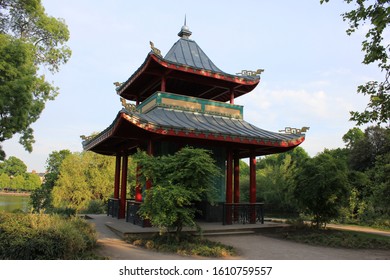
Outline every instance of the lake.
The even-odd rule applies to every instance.
[[[1,195],[0,193],[0,211],[12,212],[13,211],[18,210],[27,211],[29,208],[28,201],[29,203],[29,196],[21,196]]]

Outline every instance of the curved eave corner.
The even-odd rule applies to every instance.
[[[114,120],[111,125],[97,135],[90,139],[89,139],[82,141],[82,145],[84,150],[87,151],[91,150],[96,146],[103,142],[105,140],[112,136],[115,132],[119,124],[119,122],[121,118],[121,112],[123,111],[120,111]]]

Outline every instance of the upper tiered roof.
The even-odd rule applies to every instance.
[[[169,92],[218,101],[226,102],[230,100],[232,92],[237,97],[247,93],[255,88],[260,81],[260,77],[256,75],[252,76],[246,75],[235,75],[226,73],[216,66],[212,61],[194,40],[188,39],[192,33],[185,24],[179,33],[180,38],[172,47],[163,58],[160,52],[151,42],[152,50],[147,56],[144,62],[134,74],[117,88],[117,93],[126,99],[142,102],[157,91],[161,90]],[[161,89],[164,82],[165,90]]]
[[[177,64],[186,65],[195,68],[200,69],[226,74],[215,65],[211,60],[204,52],[195,41],[189,39],[189,36],[193,33],[191,33],[185,24],[178,35],[181,37],[172,47],[165,56],[164,59],[172,62]]]

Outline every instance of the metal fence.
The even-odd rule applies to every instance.
[[[235,223],[248,224],[248,223],[253,224],[260,222],[262,225],[264,222],[264,208],[263,210],[264,203],[224,203],[223,206],[223,225],[227,225]]]
[[[108,200],[107,215],[107,216],[111,216],[116,218],[120,218],[119,217],[120,200],[119,199],[111,198]]]
[[[144,226],[144,221],[137,213],[140,207],[141,203],[142,202],[137,202],[133,200],[127,200],[126,222],[129,222],[134,224],[135,225]]]

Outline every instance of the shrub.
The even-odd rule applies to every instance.
[[[160,252],[164,252],[175,253],[181,255],[190,255],[210,257],[222,257],[233,256],[236,254],[233,247],[224,245],[218,242],[214,242],[203,238],[191,235],[192,234],[181,233],[179,242],[177,239],[178,236],[175,234],[166,234],[162,235],[158,234],[144,238],[140,236],[131,236],[127,238],[127,241],[135,246],[143,247],[147,249],[152,249]]]
[[[104,214],[106,211],[107,205],[101,200],[91,200],[88,205],[86,209],[82,211],[82,213],[89,214]]]
[[[75,217],[67,219],[61,217],[57,215],[37,214],[14,214],[1,212],[0,215],[0,259],[38,260],[63,259],[79,259],[96,245],[96,235],[94,230],[87,222]]]

